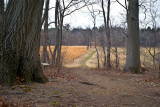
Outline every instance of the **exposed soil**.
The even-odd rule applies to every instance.
[[[119,72],[116,70],[89,69],[80,68],[80,64],[77,68],[62,68],[61,73],[57,74],[55,73],[51,73],[52,69],[45,69],[45,75],[48,77],[49,81],[48,83],[44,84],[33,83],[32,85],[18,85],[11,88],[0,87],[0,105],[7,105],[10,107],[55,107],[53,106],[60,107],[160,107],[160,81],[159,81],[150,75],[151,72],[143,74],[134,74]]]
[[[35,83],[31,85],[26,85],[16,86],[9,89],[5,89],[4,87],[0,89],[0,94],[1,100],[12,107],[19,107],[17,106],[26,107],[50,107],[54,106],[67,107],[133,107],[159,107],[160,103],[160,88],[159,84],[146,78],[147,73],[144,75],[140,74],[138,75],[125,73],[121,73],[113,71],[108,71],[92,69],[79,69],[75,68],[69,69],[63,68],[63,73],[57,75],[56,74],[57,78],[51,77],[50,73],[46,73],[50,81],[45,84],[41,84]]]

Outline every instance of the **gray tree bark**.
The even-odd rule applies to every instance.
[[[63,30],[62,32],[63,28],[63,21],[64,17],[61,15],[60,14],[60,18],[59,29],[59,33],[58,40],[59,44],[58,42],[57,55],[56,64],[58,69],[58,73],[59,72],[62,65],[61,53],[62,43],[62,36]]]
[[[0,82],[6,85],[13,85],[18,82],[17,81],[16,77],[23,78],[25,83],[37,82],[44,83],[47,81],[47,78],[44,76],[40,61],[39,49],[40,47],[40,36],[41,24],[41,20],[43,5],[44,1],[42,0],[10,0],[7,7],[5,15],[5,25],[3,43],[3,48],[4,70],[5,72],[2,74],[0,74],[3,78]]]
[[[97,48],[97,41],[95,36],[95,47],[97,54],[97,67],[100,68],[99,56],[99,52]]]
[[[102,7],[104,22],[106,35],[107,37],[107,68],[111,68],[110,57],[110,50],[111,46],[110,35],[109,20],[110,20],[110,0],[108,0],[108,6],[107,17],[107,21],[106,18],[104,7],[104,1],[103,0],[101,1],[102,3]],[[106,67],[106,55],[104,55],[104,67]],[[103,49],[105,49],[105,46],[103,46]],[[105,54],[105,50],[103,50],[104,52]]]
[[[128,19],[127,17],[128,25],[128,31],[127,46],[127,50],[126,63],[124,67],[124,70],[127,71],[134,73],[140,73],[140,66],[141,68],[140,59],[140,45],[139,28],[139,0],[129,0],[128,13]]]
[[[109,25],[110,19],[110,0],[108,0],[108,5],[107,18],[107,67],[110,68],[111,68],[110,57],[111,44],[110,35],[110,29]]]
[[[3,62],[2,57],[2,39],[4,34],[3,29],[4,31],[4,0],[0,0],[0,73],[2,73]],[[1,76],[0,79],[2,78]]]
[[[107,35],[107,25],[105,12],[104,7],[104,0],[101,1],[101,2],[103,14],[104,21],[105,27],[106,32],[105,30],[106,33],[106,37]],[[106,61],[107,57],[106,59],[106,53],[104,43],[102,39],[102,45],[104,56],[104,65],[103,63],[104,67],[105,69],[106,67]]]
[[[44,34],[45,32],[44,39],[43,48],[42,61],[44,63],[49,63],[50,64],[49,54],[47,50],[48,42],[48,18],[49,4],[49,0],[46,1],[45,11],[42,21],[44,19],[45,20],[44,29]]]
[[[59,30],[58,26],[59,20],[59,0],[56,0],[55,9],[55,22],[56,34],[55,32],[56,36],[56,41],[55,46],[52,57],[52,66],[53,64],[56,68],[56,64],[57,62],[56,61],[57,55],[56,55],[58,47],[59,47],[59,41],[58,43],[59,35]]]

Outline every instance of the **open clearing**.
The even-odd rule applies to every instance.
[[[10,89],[0,86],[0,105],[7,105],[10,107],[159,107],[160,103],[160,81],[150,74],[156,74],[156,72],[147,72],[144,74],[134,74],[119,72],[116,70],[89,69],[85,66],[91,66],[87,63],[92,62],[94,55],[94,49],[90,49],[87,53],[80,56],[71,63],[66,66],[70,68],[62,68],[60,73],[56,74],[53,68],[45,68],[45,74],[50,81],[45,84],[41,84],[35,83],[31,85],[18,85],[11,88]]]
[[[80,63],[87,57],[90,53],[91,52],[95,50],[94,48],[87,50],[87,46],[62,46],[62,53],[63,65],[66,67],[80,67],[81,64]],[[140,53],[141,51],[141,61],[142,66],[147,66],[151,67],[153,64],[153,60],[152,56],[151,56],[146,48],[141,48]],[[126,55],[126,49],[123,47],[118,47],[117,49],[119,64],[119,68],[122,69],[125,63]],[[86,65],[90,68],[97,68],[97,58],[96,51],[95,53],[86,63]],[[113,46],[111,49],[111,61],[112,67],[116,68],[115,67],[116,56],[115,53],[115,49]],[[104,58],[103,51],[101,47],[98,47],[98,49],[100,57],[100,64],[101,68],[103,68],[102,64],[104,60],[103,60]],[[41,46],[40,49],[40,56],[42,56],[43,48],[43,46]],[[51,59],[51,55],[49,49],[49,47],[47,47],[47,50],[49,53],[50,60]],[[51,46],[51,49],[53,53],[54,47],[55,46]],[[156,48],[156,53],[158,53],[160,49]],[[152,48],[151,49],[151,53],[153,54],[154,52]],[[158,57],[157,55],[156,57]]]
[[[73,62],[74,60],[75,59],[79,57],[88,52],[87,47],[88,46],[62,46],[62,52],[63,64],[67,64]],[[43,46],[41,46],[40,49],[40,56],[42,56],[43,50]],[[50,59],[51,59],[51,55],[49,49],[49,47],[47,47],[47,50],[49,54]],[[51,46],[52,53],[54,50],[54,46]]]

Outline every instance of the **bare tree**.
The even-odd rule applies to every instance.
[[[58,19],[59,15],[59,0],[56,0],[55,7],[55,22],[56,34],[55,32],[56,37],[56,41],[55,46],[52,57],[52,64],[55,65],[56,65],[56,59],[55,61],[56,57],[56,54],[58,46],[58,41],[59,31],[58,27],[59,17]]]
[[[67,2],[64,0],[61,1],[59,0],[56,1],[55,16],[55,26],[57,30],[57,34],[56,34],[57,36],[56,41],[56,45],[53,53],[55,57],[52,58],[55,60],[54,58],[56,58],[56,65],[58,69],[59,72],[60,70],[60,68],[62,64],[61,59],[61,54],[62,38],[62,34],[64,33],[62,33],[64,17],[65,17],[80,9],[84,7],[88,4],[88,1],[78,0],[74,1],[76,0],[71,0]],[[80,6],[79,6],[82,2],[83,4]],[[75,7],[72,11],[71,8],[72,8]]]
[[[106,17],[106,15],[104,7],[104,1],[102,0],[101,3],[103,15],[105,28],[106,32],[107,40],[107,67],[110,68],[111,68],[110,57],[110,49],[111,47],[110,34],[109,22],[110,18],[110,0],[108,0],[107,16],[107,20]],[[104,55],[104,67],[106,66],[106,55]],[[105,47],[103,47],[104,54],[105,54]],[[103,44],[104,46],[104,43]]]
[[[151,56],[152,56],[154,67],[156,64],[156,52],[157,54],[156,49],[157,44],[158,46],[157,39],[157,35],[155,30],[157,29],[157,25],[158,15],[158,7],[156,7],[153,5],[157,3],[157,0],[152,1],[154,0],[150,0],[149,3],[149,12],[151,21],[150,22],[152,26],[153,30],[154,29],[153,33],[154,41],[154,45],[152,46],[153,48],[153,53],[150,51],[152,50],[150,46],[148,50],[147,46],[146,48]]]
[[[99,52],[97,46],[97,33],[98,29],[96,27],[96,18],[99,13],[99,11],[98,10],[94,10],[94,6],[92,4],[91,6],[91,10],[88,6],[88,9],[90,13],[93,20],[94,21],[92,21],[94,26],[92,30],[92,35],[94,35],[94,39],[95,47],[97,55],[97,65],[99,69],[100,67],[99,56]]]
[[[101,3],[103,14],[104,21],[105,27],[105,31],[107,28],[106,16],[104,6],[104,1],[102,0]],[[107,57],[106,59],[106,53],[104,43],[103,39],[102,41],[102,45],[104,56],[104,67],[106,67],[106,61]],[[107,32],[106,30],[106,34],[107,36]]]
[[[48,63],[46,62],[50,63],[49,54],[47,50],[48,42],[48,16],[49,8],[49,4],[50,0],[46,0],[45,10],[42,20],[42,24],[44,19],[45,24],[44,22],[44,34],[45,32],[44,37],[43,49],[42,60],[43,63]]]
[[[95,37],[94,43],[95,41],[95,47],[97,55],[97,65],[99,69],[100,67],[100,61],[99,56],[100,58],[99,53],[97,46],[97,37],[98,33],[97,35],[98,31],[97,33],[98,30],[95,26],[93,29],[93,32],[95,35],[94,39]]]
[[[112,35],[112,39],[113,39],[112,45],[113,43],[114,49],[113,50],[115,54],[115,57],[116,57],[115,64],[116,64],[116,67],[117,69],[119,68],[119,57],[118,57],[118,49],[117,49],[118,48],[118,40],[117,39],[119,38],[117,37],[116,33],[113,31],[113,27],[111,26],[111,35]],[[121,35],[120,31],[118,31],[118,35]],[[111,24],[112,25],[112,24]],[[118,29],[117,30],[118,30]],[[111,49],[112,49],[112,48]]]

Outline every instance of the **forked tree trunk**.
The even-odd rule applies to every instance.
[[[3,75],[3,79],[0,82],[7,85],[14,85],[17,81],[16,77],[24,78],[24,82],[26,83],[37,82],[43,83],[47,81],[46,77],[44,76],[40,61],[39,49],[40,47],[40,36],[41,24],[41,20],[43,5],[44,1],[42,0],[10,0],[7,7],[5,15],[5,26],[3,42],[3,49],[4,55],[3,55],[5,71],[4,73],[0,75]]]
[[[53,53],[52,57],[53,55],[52,60],[52,66],[53,64],[56,68],[56,62],[57,64],[56,60],[57,50],[59,46],[58,38],[59,40],[58,36],[59,38],[59,30],[58,26],[59,20],[59,0],[56,0],[55,9],[55,27],[56,31],[55,36],[56,34],[56,40],[55,47]]]
[[[135,73],[139,73],[140,71],[140,65],[141,67],[140,60],[140,45],[139,28],[139,1],[137,0],[129,0],[128,21],[128,31],[127,48],[127,54],[126,63],[124,67],[124,70],[130,72]]]
[[[0,0],[0,73],[2,73],[2,67],[3,63],[2,58],[2,38],[4,34],[3,29],[4,31],[4,0]],[[1,76],[0,79],[1,81]]]
[[[110,37],[109,21],[110,15],[110,0],[108,0],[108,6],[107,17],[107,21],[106,18],[104,7],[104,0],[101,1],[102,3],[101,2],[103,14],[105,28],[105,32],[107,37],[107,67],[110,68],[111,68],[110,57],[110,50],[111,46]],[[104,55],[104,64],[104,68],[106,68],[106,55]],[[104,54],[106,54],[105,50],[105,46],[103,46],[103,48]]]
[[[60,1],[56,0],[55,15],[55,22],[56,32],[57,30],[56,35],[57,35],[56,38],[56,44],[54,53],[53,57],[56,56],[55,59],[56,57],[56,67],[58,68],[58,72],[59,72],[62,65],[61,55],[62,41],[62,34],[63,30],[62,32],[63,25],[64,13],[65,9],[62,13],[62,10],[60,8]]]
[[[61,55],[62,43],[62,36],[63,30],[62,32],[63,28],[62,30],[63,26],[63,18],[65,17],[61,16],[59,26],[60,27],[59,31],[59,35],[58,39],[59,37],[58,42],[59,42],[58,45],[59,43],[57,50],[57,55],[56,64],[58,69],[58,73],[59,72],[62,65],[62,59]]]

